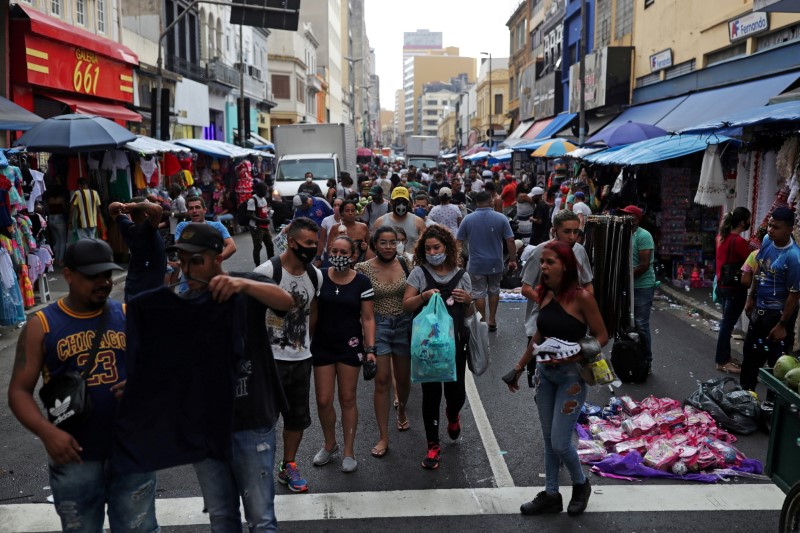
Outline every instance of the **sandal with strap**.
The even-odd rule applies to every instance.
[[[407,418],[403,421],[401,421],[398,417],[397,422],[397,427],[398,431],[402,431],[401,432],[409,430],[410,426],[410,423],[408,418]]]

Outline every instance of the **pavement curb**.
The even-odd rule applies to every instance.
[[[702,303],[674,287],[662,282],[658,289],[674,300],[679,304],[689,308],[690,312],[693,308],[698,314],[704,318],[714,320],[719,322],[722,318],[721,311],[712,306]]]

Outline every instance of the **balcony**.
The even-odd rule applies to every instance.
[[[235,69],[223,63],[217,59],[215,59],[207,63],[206,76],[209,81],[214,81],[221,84],[227,85],[231,87],[239,87],[240,81],[239,72]]]
[[[185,77],[198,82],[205,83],[206,81],[206,70],[198,64],[187,59],[177,56],[167,56],[167,69],[172,71]]]
[[[244,87],[243,87],[245,95],[251,97],[258,99],[260,101],[266,99],[266,83],[247,74],[245,74],[244,79]]]
[[[314,74],[307,74],[306,79],[306,84],[307,88],[310,92],[314,94],[318,93],[322,91],[322,86],[319,78]]]

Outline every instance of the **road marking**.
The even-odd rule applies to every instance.
[[[471,410],[485,450],[494,478],[496,487],[503,488],[515,487],[515,485],[488,418],[482,403],[471,372],[465,372],[465,380],[466,392]]]
[[[508,487],[504,488],[451,489],[313,494],[293,494],[276,496],[275,506],[279,522],[344,519],[392,518],[518,514],[520,504],[531,499],[544,487]],[[595,489],[602,488],[602,493],[593,493],[586,512],[595,513],[703,511],[780,511],[785,494],[773,484],[699,485],[628,485],[596,485]],[[0,532],[47,532],[60,530],[60,523],[52,504],[11,504],[0,506]],[[203,502],[201,497],[158,499],[155,505],[160,526],[208,525],[208,515],[202,513]],[[571,498],[570,487],[564,487],[563,498]]]

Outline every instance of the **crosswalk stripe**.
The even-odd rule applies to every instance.
[[[354,519],[518,514],[521,503],[532,499],[544,487],[507,487],[503,488],[451,489],[278,495],[275,501],[276,511],[279,522]],[[608,486],[594,485],[587,513],[704,511],[780,511],[784,497],[783,492],[772,484],[698,485],[656,485],[628,484]],[[11,504],[0,506],[0,532],[47,532],[60,530],[60,523],[52,504]],[[162,526],[208,525],[208,516],[202,512],[203,502],[201,497],[158,499],[156,503],[158,522]],[[569,487],[564,487],[561,494],[567,502],[571,495]]]

